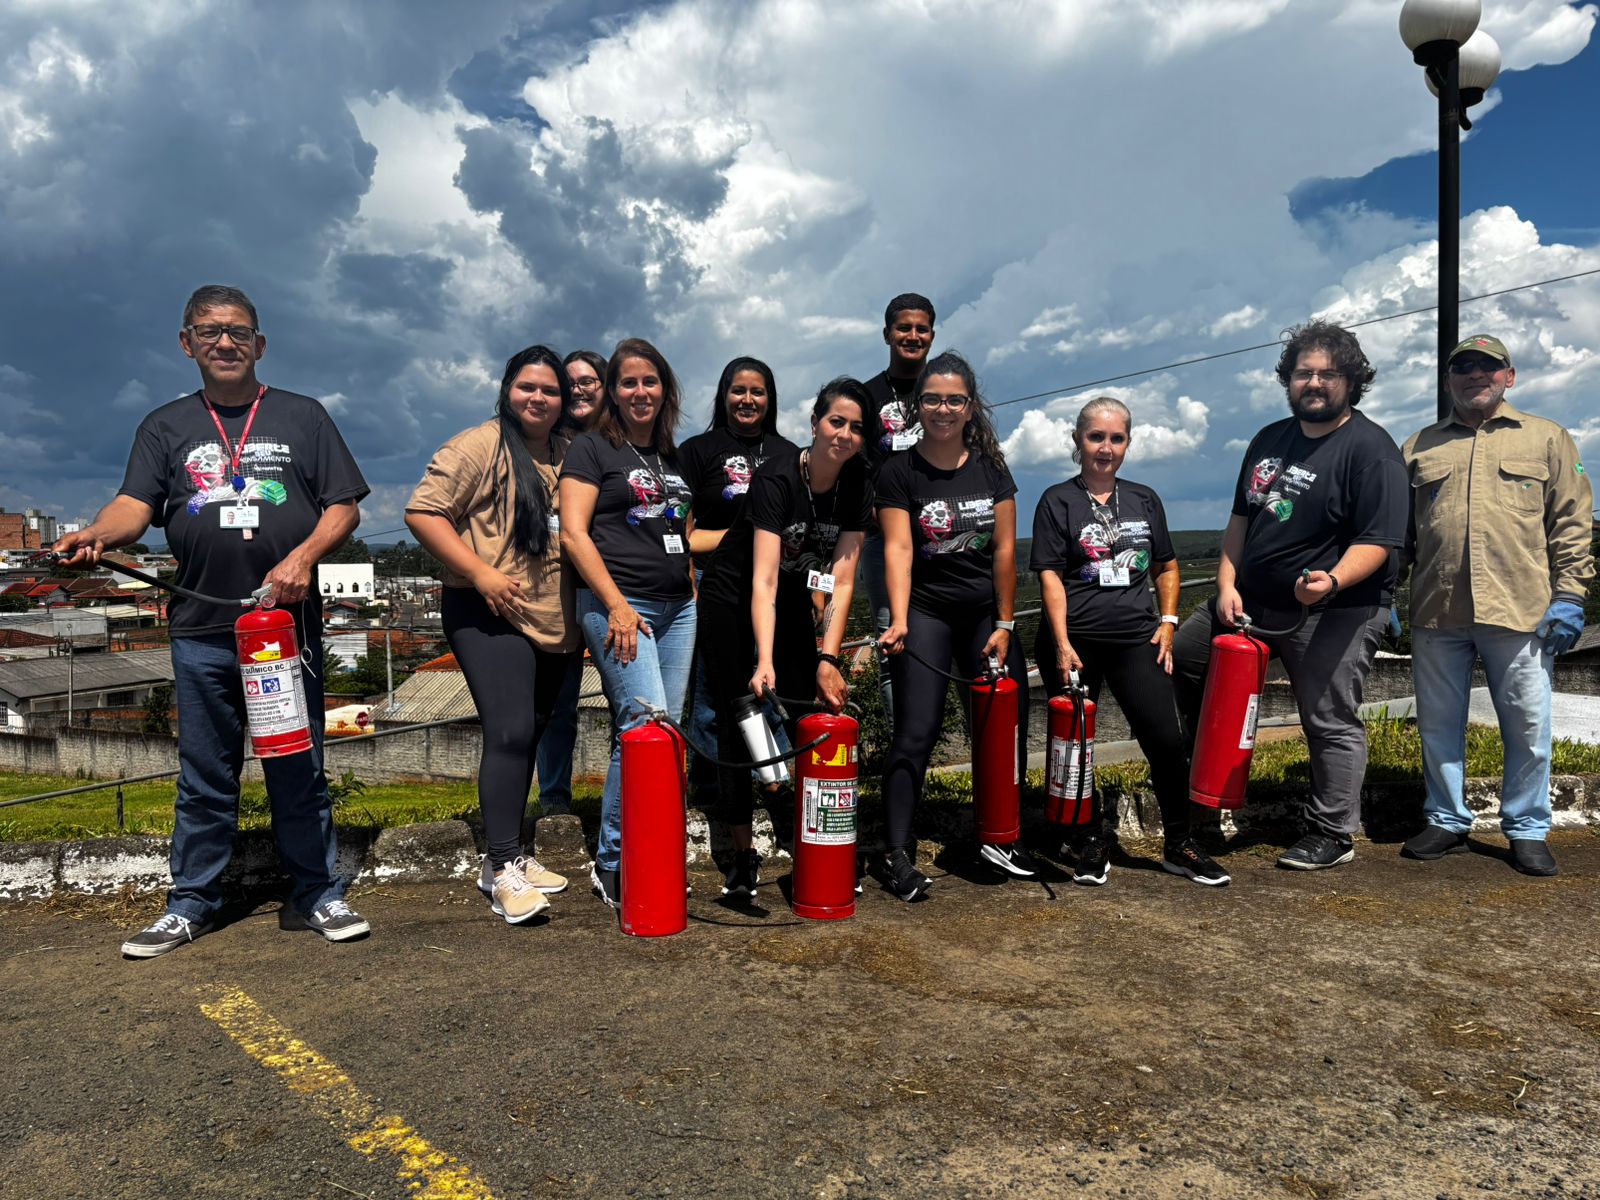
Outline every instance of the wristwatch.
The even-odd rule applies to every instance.
[[[1179,617],[1175,614],[1161,614],[1159,618],[1160,623],[1171,624],[1175,626],[1179,624]]]
[[[1014,632],[1015,628],[1015,620],[996,620],[994,624],[997,630],[1003,630],[1009,632]]]

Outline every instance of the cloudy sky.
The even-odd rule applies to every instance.
[[[1086,395],[1110,391],[1131,403],[1138,423],[1127,475],[1159,487],[1175,528],[1219,527],[1244,438],[1284,410],[1269,349],[1084,390],[1083,382],[1269,341],[1312,313],[1357,322],[1433,303],[1436,110],[1396,33],[1399,0],[683,0],[652,3],[470,3],[9,0],[0,17],[0,506],[89,516],[114,492],[138,418],[197,383],[175,340],[183,299],[202,281],[240,284],[256,299],[270,343],[263,379],[325,399],[373,485],[361,532],[392,531],[425,461],[443,439],[488,415],[503,360],[528,342],[606,350],[622,335],[658,343],[684,379],[690,428],[702,428],[722,363],[748,353],[774,364],[789,429],[825,378],[882,369],[882,304],[901,289],[926,292],[939,307],[937,344],[969,355],[992,403],[1055,389],[1076,389],[996,409],[1028,516],[1040,489],[1071,473],[1066,430]],[[1501,43],[1506,68],[1463,146],[1463,296],[1600,268],[1592,120],[1600,84],[1595,3],[1489,0],[1482,25]],[[1464,306],[1461,330],[1497,332],[1517,357],[1519,404],[1561,420],[1600,458],[1600,275]],[[1380,376],[1364,408],[1402,439],[1430,415],[1434,319],[1425,313],[1362,330]]]

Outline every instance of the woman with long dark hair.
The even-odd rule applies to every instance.
[[[1178,626],[1179,570],[1160,497],[1148,486],[1118,477],[1133,437],[1133,418],[1127,406],[1114,397],[1098,396],[1080,409],[1073,433],[1073,459],[1082,465],[1077,476],[1044,491],[1035,513],[1030,567],[1040,578],[1045,616],[1039,627],[1034,654],[1048,695],[1059,694],[1075,670],[1093,700],[1109,685],[1148,763],[1164,826],[1163,869],[1209,886],[1227,885],[1230,877],[1191,838],[1188,762],[1172,681],[1174,635]],[[1074,882],[1092,886],[1106,883],[1117,815],[1114,807],[1101,812],[1074,847]],[[1151,606],[1152,582],[1160,609]]]
[[[823,386],[811,410],[811,440],[804,450],[790,445],[755,469],[747,501],[712,556],[701,581],[699,601],[700,646],[716,717],[718,756],[723,762],[750,761],[730,710],[738,698],[772,689],[777,695],[839,712],[848,694],[841,653],[861,544],[870,521],[870,489],[861,451],[878,435],[877,407],[866,387],[854,379],[838,378]],[[752,801],[749,768],[720,768],[722,812],[735,847],[723,890],[724,895],[753,895],[759,881],[760,859],[752,847]],[[815,589],[828,596],[819,641],[810,598]]]
[[[878,474],[877,503],[885,541],[886,582],[890,601],[890,627],[878,641],[890,657],[896,711],[883,788],[887,820],[885,879],[891,893],[908,902],[923,894],[933,883],[911,860],[913,818],[929,762],[942,725],[948,682],[942,671],[958,670],[963,677],[977,677],[992,660],[1004,664],[1019,687],[1018,771],[1026,765],[1028,697],[1026,663],[1013,635],[1015,607],[1016,489],[972,369],[961,355],[948,351],[926,362],[914,390],[923,437],[909,451],[890,458]],[[1007,874],[1029,878],[1035,871],[1019,844],[981,847],[982,857]]]
[[[565,415],[565,422],[574,434],[590,429],[598,419],[602,405],[604,382],[607,371],[607,360],[595,351],[580,349],[569,352],[562,361],[571,386],[571,392]]]
[[[557,479],[567,441],[555,432],[571,391],[559,356],[538,344],[520,351],[505,364],[495,417],[452,438],[437,451],[407,505],[406,523],[421,544],[443,564],[442,615],[445,635],[464,674],[480,717],[484,737],[478,777],[479,801],[488,849],[479,886],[491,896],[494,911],[511,924],[527,921],[549,906],[545,894],[563,891],[568,881],[522,853],[521,830],[537,749],[578,648],[572,586],[561,565]]]
[[[633,338],[620,342],[608,362],[604,403],[594,429],[576,437],[565,458],[560,482],[562,546],[582,580],[577,597],[578,621],[612,712],[612,750],[602,798],[601,825],[591,881],[595,893],[612,908],[620,905],[621,818],[620,813],[620,734],[648,720],[651,706],[681,716],[694,646],[695,608],[687,535],[689,490],[681,474],[674,435],[680,411],[679,384],[664,356],[649,341]]]
[[[679,461],[692,493],[689,540],[697,584],[721,540],[743,510],[754,473],[765,460],[798,448],[777,432],[778,396],[772,369],[761,360],[741,355],[725,365],[713,397],[711,421],[706,431],[684,442]],[[688,728],[699,745],[710,745],[718,739],[703,651],[697,653],[692,683]],[[716,806],[719,791],[718,772],[697,758],[689,769],[694,801],[703,808]]]

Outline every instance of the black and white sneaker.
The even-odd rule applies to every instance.
[[[591,867],[591,889],[609,908],[620,909],[620,878],[618,869],[599,868],[597,864]]]
[[[344,899],[330,899],[316,907],[309,916],[301,915],[291,904],[285,903],[279,911],[279,929],[291,931],[313,930],[331,942],[340,942],[361,937],[370,933],[370,924],[350,907]]]
[[[191,920],[178,914],[168,912],[143,930],[124,941],[120,952],[128,958],[148,958],[163,955],[182,946],[211,931],[212,926],[209,922]]]
[[[888,890],[900,899],[909,902],[926,893],[931,885],[931,881],[916,869],[905,850],[901,848],[889,852],[884,861],[885,881]]]
[[[1083,842],[1077,853],[1074,869],[1074,883],[1091,887],[1103,885],[1107,882],[1109,871],[1110,845],[1108,838],[1093,834]]]
[[[1354,857],[1353,841],[1336,838],[1327,834],[1314,832],[1307,834],[1284,852],[1276,861],[1278,867],[1297,870],[1313,870],[1329,868],[1351,862]]]
[[[760,882],[760,871],[761,856],[753,849],[742,852],[736,850],[726,874],[722,892],[722,896],[735,896],[740,895],[753,897]]]
[[[1232,878],[1190,838],[1178,845],[1165,848],[1161,865],[1166,871],[1185,877],[1205,886],[1227,886]]]
[[[1004,845],[983,844],[980,848],[980,857],[1007,875],[1020,878],[1032,878],[1037,876],[1037,869],[1025,852],[1020,841]]]

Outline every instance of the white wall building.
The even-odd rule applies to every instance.
[[[336,564],[322,563],[317,568],[319,592],[326,599],[354,599],[364,603],[372,603],[374,596],[374,568],[372,564]]]

